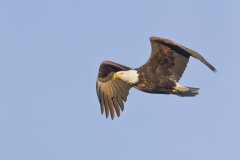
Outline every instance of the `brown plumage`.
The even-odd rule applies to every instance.
[[[118,71],[127,70],[131,69],[130,68],[113,62],[108,61],[104,61],[100,66],[96,86],[97,93],[99,101],[101,108],[101,113],[104,113],[105,110],[106,117],[109,117],[109,111],[113,120],[114,116],[114,109],[119,118],[120,114],[120,108],[123,112],[124,108],[124,104],[123,101],[126,101],[127,99],[128,94],[131,87],[130,85],[126,83],[119,79],[113,80],[112,78],[114,73]]]
[[[96,85],[97,93],[101,108],[101,113],[105,113],[107,118],[110,112],[112,120],[114,117],[114,112],[116,112],[117,116],[120,117],[120,110],[124,110],[124,105],[123,101],[126,102],[129,91],[132,86],[142,91],[150,93],[169,94],[174,94],[180,96],[194,96],[198,94],[198,88],[187,87],[185,86],[181,86],[177,83],[180,79],[187,65],[190,56],[198,59],[207,66],[213,71],[217,70],[209,63],[199,54],[196,52],[167,39],[158,37],[152,37],[150,38],[152,49],[151,55],[148,61],[142,66],[138,68],[134,69],[109,61],[105,61],[101,63],[98,76]],[[116,76],[120,74],[121,78],[114,79],[114,73]],[[136,82],[133,75],[137,75],[137,80]],[[123,78],[121,74],[123,74],[124,74],[125,78]]]

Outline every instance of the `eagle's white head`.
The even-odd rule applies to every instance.
[[[137,70],[130,70],[126,71],[120,71],[115,73],[113,77],[115,79],[119,79],[123,80],[123,81],[128,83],[129,84],[136,84],[138,82],[138,78],[139,74],[138,75]]]

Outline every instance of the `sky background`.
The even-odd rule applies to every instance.
[[[0,112],[0,160],[121,160],[134,159],[143,160],[150,159],[179,160],[240,160],[240,154],[240,66],[239,61],[240,31],[240,1],[236,0],[195,1],[191,0],[165,0],[132,1],[126,0],[117,1],[95,0],[43,0],[39,1],[27,0],[0,0],[0,7]],[[145,63],[150,55],[149,36],[161,36],[175,41],[202,54],[205,58],[217,68],[218,72],[214,73],[196,59],[191,58],[180,84],[201,88],[199,96],[192,98],[183,98],[171,95],[156,95],[148,94],[132,89],[125,105],[125,109],[120,118],[113,121],[100,114],[100,109],[95,89],[96,78],[99,65],[103,60],[110,60],[131,67],[138,67]]]

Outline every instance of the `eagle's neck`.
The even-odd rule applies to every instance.
[[[123,75],[125,76],[122,76],[119,78],[126,82],[130,84],[136,84],[137,83],[139,79],[138,80],[139,73],[138,75],[137,70],[130,70],[126,71],[120,71],[125,74]]]

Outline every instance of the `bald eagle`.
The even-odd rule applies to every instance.
[[[112,119],[114,119],[114,112],[116,112],[117,116],[120,117],[120,111],[124,111],[124,102],[126,102],[129,90],[133,87],[141,91],[149,93],[164,94],[171,94],[183,97],[192,97],[198,95],[199,88],[188,87],[181,85],[178,83],[186,67],[190,57],[191,56],[199,60],[203,63],[213,71],[215,72],[217,70],[199,54],[196,52],[168,39],[157,37],[150,37],[150,40],[152,49],[150,57],[146,63],[140,67],[133,69],[120,64],[115,63],[110,61],[106,61],[102,62],[100,66],[96,84],[96,88],[102,114],[105,112],[107,119],[110,113]]]

